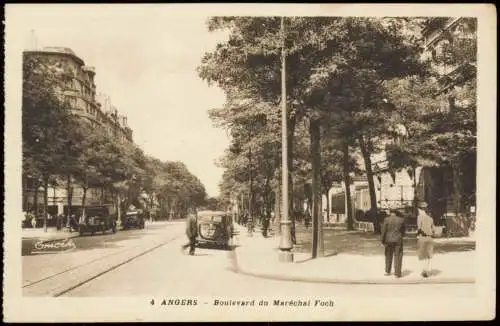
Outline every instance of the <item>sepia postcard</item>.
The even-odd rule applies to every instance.
[[[5,4],[5,81],[3,293],[3,322],[382,321],[489,320],[496,318],[496,186],[496,13],[494,5],[476,4]]]

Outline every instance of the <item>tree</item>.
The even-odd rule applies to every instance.
[[[35,190],[35,204],[39,186],[43,184],[44,192],[44,229],[47,225],[48,187],[54,178],[68,169],[68,146],[73,138],[72,130],[66,127],[75,125],[75,117],[71,115],[67,104],[58,97],[58,90],[61,82],[57,77],[57,71],[40,58],[25,56],[23,62],[23,83],[22,116],[23,156],[23,177],[32,179]]]
[[[267,103],[260,103],[252,99],[242,98],[237,94],[231,93],[224,107],[210,111],[209,115],[216,125],[227,130],[232,139],[229,150],[219,165],[231,171],[240,188],[237,192],[223,191],[223,195],[227,193],[226,200],[230,200],[233,196],[240,197],[244,194],[248,194],[248,210],[251,218],[256,217],[262,218],[265,214],[269,219],[272,202],[272,195],[276,165],[276,158],[278,151],[279,139],[274,131],[279,119],[277,114],[268,114],[277,110]],[[223,182],[230,182],[229,178],[224,178]],[[264,210],[257,210],[258,207],[264,207]]]
[[[206,192],[204,186],[197,177],[190,173],[184,163],[180,162],[162,162],[158,175],[161,179],[157,196],[160,202],[160,207],[162,214],[165,214],[170,219],[184,217],[190,207],[199,207],[204,204],[206,197]]]
[[[384,121],[385,116],[378,113],[383,101],[383,82],[388,79],[422,71],[418,59],[418,44],[407,35],[404,27],[411,25],[403,20],[331,17],[312,18],[306,17],[291,17],[285,19],[286,33],[281,34],[278,17],[224,17],[211,19],[209,27],[213,29],[227,28],[230,32],[229,41],[219,44],[215,52],[204,55],[199,72],[201,77],[211,83],[215,83],[229,94],[235,93],[258,102],[270,103],[269,108],[285,99],[291,109],[289,115],[289,126],[294,136],[296,122],[306,118],[308,124],[311,152],[313,214],[314,228],[313,242],[321,244],[321,235],[319,203],[321,163],[321,129],[328,115],[348,117],[352,123],[348,124],[349,135],[342,135],[342,138],[360,140],[365,155],[368,177],[372,179],[371,186],[373,191],[373,177],[369,160],[370,149],[366,142],[372,138],[372,134],[367,134],[370,129],[366,122],[371,120]],[[287,97],[282,99],[279,92],[280,76],[280,53],[282,40],[285,44]],[[289,143],[289,164],[293,173],[293,151]],[[316,248],[321,246],[313,245],[313,257],[318,254]],[[351,132],[359,126],[363,127],[358,134]]]
[[[264,103],[268,109],[275,109],[281,100],[280,85],[280,60],[281,38],[279,37],[280,21],[278,17],[214,17],[208,21],[209,30],[228,29],[230,33],[228,42],[218,45],[214,52],[205,54],[199,69],[200,77],[210,84],[215,84],[224,90],[228,94],[238,93],[241,98],[246,98],[258,103]],[[293,138],[297,115],[294,110],[290,110],[288,121],[288,162],[290,176],[288,180],[292,181],[293,165]],[[266,111],[266,116],[275,115],[279,111]],[[293,185],[290,181],[289,192],[293,195]],[[289,196],[290,204],[292,203],[292,196]]]
[[[217,198],[213,197],[210,197],[206,199],[205,207],[207,210],[211,210],[215,211],[219,209],[219,201]]]
[[[413,74],[425,74],[427,65],[419,60],[419,55],[421,51],[420,43],[415,41],[410,34],[405,32],[407,25],[413,25],[402,20],[396,19],[347,18],[338,20],[335,27],[340,39],[340,45],[333,49],[335,56],[319,62],[322,66],[311,76],[310,85],[310,100],[318,108],[343,119],[342,124],[348,124],[347,128],[343,128],[347,133],[342,138],[353,139],[357,141],[363,155],[369,186],[371,202],[371,215],[376,218],[376,211],[377,207],[370,154],[376,150],[377,142],[386,131],[388,118],[391,114],[392,106],[386,105],[384,100],[386,91],[384,85],[387,80]],[[378,221],[374,220],[376,232],[380,231]],[[343,110],[345,114],[338,113]]]
[[[452,72],[444,76],[435,73],[435,78],[425,80],[419,79],[400,80],[392,83],[390,99],[396,106],[401,108],[402,116],[401,120],[408,132],[408,137],[402,142],[390,144],[387,149],[390,165],[396,169],[419,166],[430,167],[440,167],[452,170],[453,182],[453,200],[456,212],[462,212],[465,206],[475,206],[475,174],[476,158],[476,99],[477,21],[472,18],[461,18],[454,29],[444,31],[440,53],[433,55],[432,62],[435,69],[443,66],[454,67]],[[425,20],[424,26],[445,21],[437,18]]]
[[[466,178],[460,177],[460,173],[465,170],[475,171],[476,141],[476,112],[475,101],[470,101],[467,106],[455,106],[451,111],[441,109],[446,102],[446,94],[435,97],[431,96],[439,88],[439,84],[410,81],[406,80],[394,88],[392,100],[404,110],[402,122],[406,127],[408,135],[403,142],[392,143],[387,145],[387,154],[390,166],[392,169],[414,168],[418,166],[431,167],[448,167],[453,169],[454,187],[453,191],[454,197],[455,209],[459,212],[464,209],[459,205],[463,203],[462,197],[463,193],[462,184]],[[475,82],[472,82],[464,87],[466,91],[465,97],[471,97],[467,92],[475,93]],[[474,194],[474,186],[470,185],[468,194]],[[403,96],[402,92],[411,95]]]

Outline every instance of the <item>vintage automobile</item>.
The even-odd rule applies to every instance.
[[[109,230],[115,233],[116,231],[116,216],[110,212],[110,208],[107,206],[94,206],[86,208],[85,216],[82,216],[79,221],[79,234],[82,235],[85,233],[89,233],[93,235],[96,232],[102,232],[104,233]]]
[[[123,229],[128,229],[133,227],[141,229],[145,229],[145,220],[141,211],[129,211],[125,213],[122,219],[122,223]]]
[[[223,211],[200,211],[197,215],[197,226],[198,228],[197,245],[214,245],[225,248],[229,248],[231,239],[233,238],[234,232],[233,219],[231,214]]]

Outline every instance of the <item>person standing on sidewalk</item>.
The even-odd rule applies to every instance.
[[[188,215],[186,223],[186,234],[189,240],[189,242],[181,247],[183,251],[188,247],[190,247],[189,252],[190,255],[194,255],[196,242],[197,232],[197,214],[195,209],[193,209]]]
[[[417,247],[418,259],[423,263],[421,275],[426,278],[430,276],[431,266],[431,262],[433,254],[434,242],[432,237],[435,232],[435,228],[433,218],[428,214],[428,210],[426,202],[420,202],[419,205],[417,220],[417,225],[418,229],[417,234]]]
[[[32,214],[31,215],[31,222],[32,228],[36,228],[36,215]]]
[[[311,215],[309,211],[309,209],[307,209],[305,213],[304,222],[306,228],[307,230],[310,225]]]
[[[385,275],[390,275],[393,260],[394,258],[394,264],[395,276],[399,279],[402,275],[403,242],[403,238],[405,234],[405,225],[404,220],[400,213],[395,210],[391,210],[390,215],[385,218],[382,225],[382,243],[385,248]]]

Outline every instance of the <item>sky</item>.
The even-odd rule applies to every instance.
[[[207,16],[197,13],[170,11],[168,6],[123,6],[85,5],[77,6],[45,5],[41,7],[27,7],[17,11],[17,19],[24,21],[22,25],[25,48],[52,46],[70,47],[88,66],[94,66],[96,70],[95,80],[97,91],[107,94],[120,113],[128,117],[128,124],[132,128],[134,140],[146,153],[162,160],[183,161],[189,170],[201,180],[210,196],[217,196],[222,170],[214,165],[214,161],[222,156],[228,144],[228,139],[225,131],[214,127],[208,116],[207,110],[221,106],[225,99],[222,91],[215,87],[210,87],[198,77],[196,70],[204,53],[215,48],[216,44],[228,37],[223,33],[209,33],[206,24]]]

